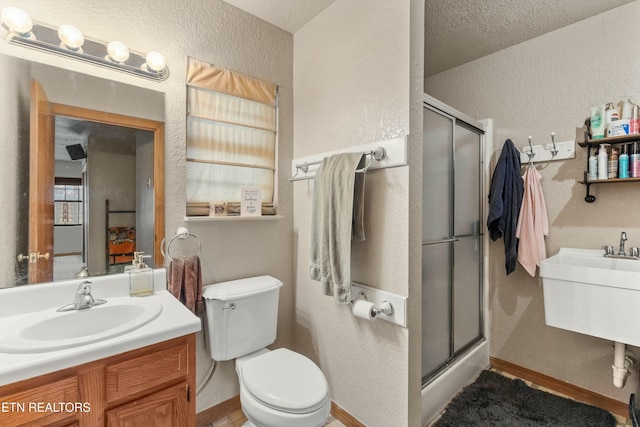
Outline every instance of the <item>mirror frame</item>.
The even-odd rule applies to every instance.
[[[78,119],[106,124],[133,128],[153,132],[154,145],[153,150],[154,217],[154,268],[160,268],[164,266],[163,256],[161,252],[161,244],[164,238],[165,230],[165,198],[164,165],[165,161],[164,144],[164,123],[152,120],[94,110],[55,103],[51,103],[52,109],[52,114],[66,116]]]

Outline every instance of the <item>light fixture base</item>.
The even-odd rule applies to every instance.
[[[166,65],[158,70],[153,70],[146,65],[146,55],[129,49],[129,55],[125,60],[120,62],[112,60],[107,50],[107,43],[85,36],[84,42],[77,46],[71,42],[71,47],[60,40],[57,29],[43,23],[32,21],[32,26],[28,34],[22,34],[12,31],[7,31],[5,23],[0,33],[9,43],[23,46],[79,60],[156,81],[162,81],[167,79],[170,71]]]

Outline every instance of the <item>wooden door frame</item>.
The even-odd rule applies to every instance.
[[[153,154],[154,211],[154,267],[159,268],[164,266],[163,257],[160,246],[165,234],[165,199],[164,166],[165,161],[164,144],[164,123],[157,121],[112,113],[105,112],[51,102],[53,116],[60,115],[78,119],[105,124],[138,129],[153,132],[154,147]]]
[[[27,283],[31,284],[52,281],[53,277],[53,263],[54,249],[53,245],[54,221],[54,180],[55,174],[54,153],[55,125],[52,111],[53,106],[40,82],[33,78],[31,84],[29,158],[29,222]]]

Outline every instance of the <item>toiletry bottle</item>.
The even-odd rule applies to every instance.
[[[638,142],[634,142],[629,158],[630,177],[640,177],[640,145]]]
[[[608,179],[614,179],[618,177],[618,149],[616,148],[611,148],[611,153],[608,160],[608,170],[607,168],[608,175]]]
[[[145,256],[143,252],[138,252],[137,259],[133,259],[137,266],[129,270],[130,288],[130,296],[135,296],[135,297],[152,295],[154,291],[153,280],[153,270],[145,264],[144,259],[152,257],[149,255]]]
[[[639,109],[640,107],[637,105],[633,105],[631,111],[631,117],[630,121],[629,134],[636,134],[640,133],[640,113]]]
[[[605,111],[605,127],[607,126],[614,121],[620,120],[619,119],[619,113],[617,108],[612,102],[606,104]]]
[[[596,155],[594,154],[589,157],[589,180],[597,180],[598,178],[597,169],[598,171],[598,159]]]
[[[625,178],[629,178],[629,158],[627,152],[627,145],[623,144],[621,147],[621,153],[619,157],[618,177],[622,179]]]
[[[630,120],[632,111],[631,110],[633,105],[629,99],[625,99],[627,100],[622,101],[622,106],[621,110],[620,119],[624,120],[626,119]]]
[[[604,180],[608,179],[607,167],[608,165],[608,158],[605,144],[600,146],[598,157],[598,180]]]
[[[602,105],[591,107],[591,117],[590,124],[591,136],[592,140],[595,140],[604,138],[605,131],[604,114],[604,106]]]

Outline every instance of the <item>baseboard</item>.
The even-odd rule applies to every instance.
[[[196,427],[203,427],[208,425],[215,421],[231,414],[241,409],[240,396],[236,396],[201,412],[196,415]],[[332,400],[331,405],[331,415],[347,427],[367,427],[360,422],[350,414],[334,402]]]
[[[196,415],[196,427],[203,427],[211,423],[235,412],[241,409],[240,396],[238,395],[210,408],[207,409],[201,412]]]
[[[334,402],[332,400],[331,407],[331,414],[335,419],[339,421],[343,424],[348,427],[367,427],[359,421],[346,411]]]
[[[584,403],[604,409],[616,415],[628,417],[628,404],[563,381],[529,369],[497,358],[490,357],[490,363],[492,367],[496,369],[534,383]]]

